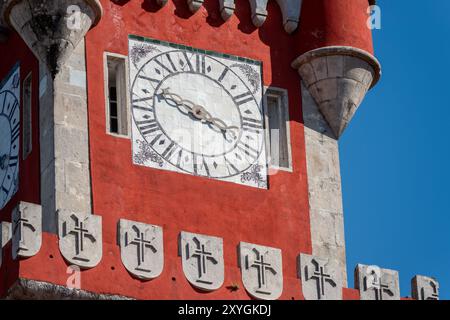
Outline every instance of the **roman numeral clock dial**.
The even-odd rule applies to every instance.
[[[20,128],[20,86],[19,69],[17,68],[10,76],[0,83],[0,209],[4,208],[18,190],[19,158]]]
[[[130,69],[133,125],[132,131],[133,141],[133,162],[139,165],[241,184],[264,189],[267,188],[267,169],[262,101],[261,63],[252,60],[205,52],[200,50],[158,41],[130,39]]]

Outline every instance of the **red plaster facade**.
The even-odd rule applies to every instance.
[[[119,1],[101,0],[104,14],[99,24],[86,34],[86,48],[90,171],[92,190],[93,213],[103,217],[103,258],[97,267],[81,272],[82,289],[99,293],[114,294],[141,299],[250,299],[243,286],[238,265],[237,246],[241,241],[281,248],[283,257],[284,290],[281,299],[303,299],[301,283],[297,275],[297,257],[300,252],[310,254],[312,250],[311,239],[304,131],[299,74],[289,64],[302,54],[312,49],[333,45],[351,46],[373,52],[370,30],[366,27],[368,0],[305,0],[298,30],[290,36],[283,29],[281,12],[275,1],[269,1],[267,20],[261,28],[253,27],[249,1],[237,0],[235,13],[226,23],[221,19],[218,1],[206,0],[203,7],[195,14],[190,13],[185,0],[172,0],[162,9],[152,1]],[[270,176],[270,190],[260,190],[218,181],[132,165],[131,140],[107,135],[104,87],[104,51],[128,56],[128,38],[130,34],[241,56],[263,62],[263,85],[288,89],[293,172],[280,172]],[[12,208],[21,200],[40,204],[38,75],[39,69],[37,60],[17,34],[13,33],[6,42],[1,44],[0,78],[4,77],[16,62],[20,60],[22,80],[29,72],[33,71],[33,151],[29,158],[20,164],[20,191],[0,213],[1,221],[9,221]],[[164,231],[165,261],[162,275],[151,281],[143,281],[133,278],[122,265],[117,240],[117,221],[122,218],[162,226]],[[207,293],[194,289],[184,276],[178,250],[178,236],[181,230],[224,238],[225,282],[221,289]],[[3,252],[3,262],[0,272],[0,296],[4,294],[18,277],[65,285],[68,277],[66,263],[59,251],[57,235],[44,232],[41,251],[34,257],[19,261],[12,261],[9,243]],[[357,290],[344,289],[344,299],[360,299]],[[239,290],[231,289],[236,284]]]

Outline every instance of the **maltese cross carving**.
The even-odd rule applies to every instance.
[[[382,269],[376,266],[370,266],[358,264],[355,274],[355,288],[360,290],[361,300],[400,300],[399,276],[397,271],[386,269]]]
[[[122,219],[119,222],[119,242],[122,262],[127,270],[133,275],[140,279],[149,280],[157,277],[162,273],[164,265],[163,242],[163,231],[161,227],[133,221]]]
[[[223,240],[220,238],[185,232],[181,232],[180,237],[179,253],[182,259],[183,272],[190,283],[195,287],[202,290],[210,291],[219,289],[223,285],[224,279]]]
[[[302,282],[302,288],[303,294],[306,300],[342,300],[342,290],[341,281],[335,272],[337,268],[331,260],[322,259],[306,254],[300,254],[299,261],[299,275]]]
[[[59,239],[59,248],[64,258],[70,263],[85,269],[96,267],[102,258],[102,221],[101,216],[80,214],[61,210],[58,213]]]
[[[240,265],[243,283],[248,293],[255,298],[265,300],[273,300],[277,299],[281,296],[283,289],[282,258],[281,251],[280,249],[273,248],[242,242],[239,244],[239,251]]]
[[[15,208],[12,213],[12,253],[13,259],[32,257],[37,254],[40,249],[42,241],[42,209],[40,205],[33,204],[24,202],[20,202]]]

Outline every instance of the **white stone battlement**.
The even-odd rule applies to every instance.
[[[241,269],[242,282],[249,295],[261,300],[277,300],[283,293],[283,264],[297,264],[298,276],[302,289],[303,297],[307,300],[342,300],[344,284],[341,273],[333,258],[316,256],[300,252],[297,261],[286,261],[282,259],[282,250],[252,243],[240,242],[238,248],[239,261],[236,267]],[[159,277],[164,271],[164,236],[162,227],[121,219],[117,228],[122,263],[132,276],[144,281]],[[224,243],[228,240],[213,236],[189,233],[180,230],[179,243],[179,254],[185,277],[199,290],[206,291],[220,290],[224,283],[225,266],[231,266],[224,255]],[[102,216],[81,214],[67,211],[58,213],[59,235],[59,247],[62,255],[66,261],[83,269],[96,268],[101,262],[103,253],[102,226]],[[20,202],[12,212],[11,223],[1,222],[0,235],[1,242],[0,251],[10,241],[13,248],[12,254],[14,260],[30,258],[38,254],[41,247],[42,237],[41,219],[42,211],[41,206],[35,204]],[[360,300],[400,300],[399,272],[374,266],[358,264],[355,270],[355,289],[359,290]],[[411,293],[413,298],[419,300],[439,300],[439,283],[435,278],[415,275],[411,282]],[[48,288],[39,293],[34,286],[28,289],[36,296],[45,296]],[[90,299],[103,299],[94,293]],[[27,287],[22,285],[21,291],[27,291]],[[59,287],[55,284],[47,284],[51,287]],[[21,297],[16,294],[10,294],[16,298]],[[16,292],[13,286],[10,291]]]

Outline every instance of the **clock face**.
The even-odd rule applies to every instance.
[[[19,69],[16,69],[0,86],[0,209],[4,207],[16,193],[18,188],[19,158],[20,126],[20,86]]]
[[[265,148],[264,117],[261,104],[262,100],[261,66],[256,62],[204,53],[194,49],[182,48],[172,45],[152,44],[130,40],[131,78],[131,91],[133,122],[133,142],[134,162],[141,165],[242,184],[267,189],[267,170]]]

